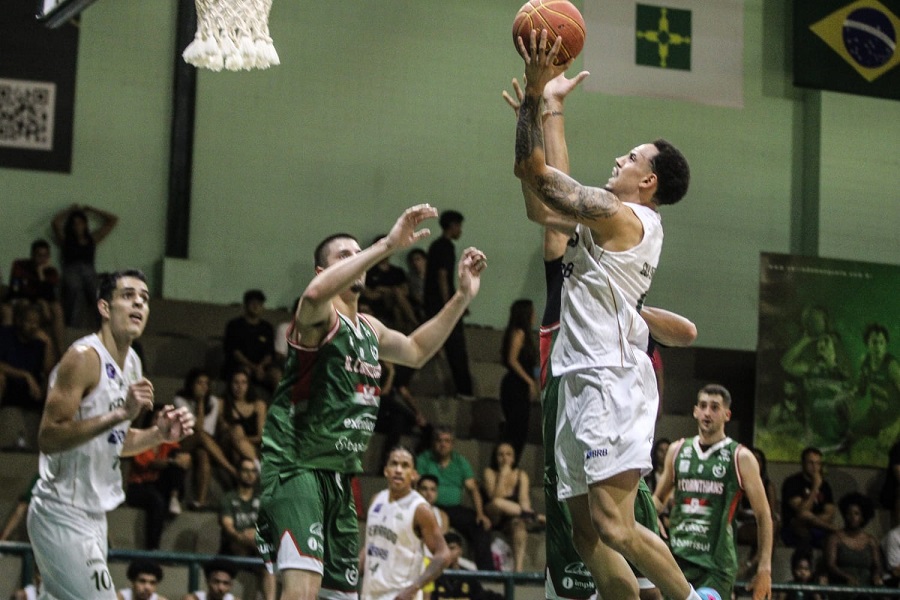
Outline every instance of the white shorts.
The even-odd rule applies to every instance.
[[[637,353],[638,364],[632,368],[608,367],[580,370],[562,374],[560,381],[556,428],[556,463],[558,474],[558,498],[562,500],[585,494],[590,484],[601,481],[628,470],[639,469],[643,475],[651,470],[651,452],[658,406],[658,395],[655,376],[650,359],[644,353]]]
[[[45,600],[116,600],[116,593],[107,565],[107,522],[105,513],[88,512],[39,497],[34,496],[30,502],[27,521],[27,527],[37,565],[42,577],[40,599]]]

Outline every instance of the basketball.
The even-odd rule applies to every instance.
[[[562,44],[555,64],[563,64],[578,56],[584,45],[586,30],[584,19],[578,9],[569,0],[529,0],[520,8],[514,20],[512,34],[515,47],[518,53],[517,38],[521,36],[527,48],[529,48],[530,34],[533,29],[538,31],[538,37],[542,29],[548,30],[548,43],[552,45],[557,37],[562,37]]]

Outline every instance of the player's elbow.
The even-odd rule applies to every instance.
[[[696,325],[690,321],[686,321],[682,328],[679,341],[680,341],[682,346],[690,346],[695,342],[698,334]]]

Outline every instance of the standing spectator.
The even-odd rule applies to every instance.
[[[425,308],[424,289],[427,266],[427,253],[420,248],[413,248],[408,253],[406,257],[409,292],[410,302],[419,321],[424,321],[426,318]]]
[[[134,456],[128,478],[125,500],[129,506],[145,509],[146,517],[146,548],[152,550],[159,548],[166,517],[179,515],[181,511],[180,497],[183,496],[186,472],[190,467],[191,462],[190,455],[180,451],[179,443],[163,443],[158,446],[148,449]]]
[[[888,456],[888,465],[885,474],[885,478],[880,495],[880,502],[883,508],[888,509],[891,515],[891,527],[896,528],[900,523],[900,441],[896,441],[891,447]]]
[[[842,497],[838,503],[845,526],[831,534],[827,539],[825,547],[825,560],[830,583],[854,586],[882,586],[882,566],[880,548],[877,540],[863,530],[874,515],[873,503],[869,498],[857,492],[853,492]]]
[[[485,490],[485,512],[496,530],[504,531],[511,540],[515,572],[522,572],[524,565],[528,532],[526,524],[537,521],[539,517],[532,510],[530,498],[530,484],[528,474],[517,466],[517,456],[514,449],[509,443],[502,442],[497,444],[492,455],[490,466],[484,470],[483,478]]]
[[[813,571],[813,561],[810,552],[797,549],[791,554],[791,568],[792,578],[789,583],[803,585],[810,585],[815,583]],[[790,592],[779,592],[774,596],[775,600],[798,600],[801,596],[796,592],[792,591]],[[822,596],[817,593],[802,592],[802,598],[806,600],[822,600]]]
[[[94,327],[98,319],[93,308],[96,302],[97,276],[95,269],[95,260],[96,248],[109,234],[117,224],[119,218],[111,213],[86,205],[73,204],[54,216],[52,224],[55,240],[61,249],[62,275],[62,301],[65,324],[72,327]],[[93,216],[100,220],[100,225],[92,232],[90,228],[89,215]]]
[[[52,266],[50,245],[46,240],[38,239],[31,243],[30,258],[14,260],[10,272],[9,300],[14,304],[19,301],[37,304],[41,311],[42,325],[52,337],[56,355],[62,352],[64,326],[62,308],[57,296],[57,288],[60,279],[59,272]]]
[[[531,300],[521,299],[515,301],[510,308],[509,319],[503,338],[500,355],[507,371],[501,381],[500,398],[505,424],[502,439],[510,443],[517,457],[521,457],[526,441],[528,431],[531,402],[539,399],[540,388],[536,373],[538,362],[538,350],[532,332],[535,320],[534,306]]]
[[[420,321],[415,314],[409,300],[409,290],[406,273],[403,269],[391,264],[390,257],[386,257],[367,271],[365,288],[363,289],[361,302],[365,302],[375,316],[387,325],[405,333],[411,332],[418,326]],[[373,239],[373,244],[387,236],[381,235]]]
[[[221,560],[215,559],[205,564],[203,570],[207,584],[207,591],[198,590],[183,596],[182,600],[241,600],[235,596],[231,592],[236,571],[235,567],[231,563]]]
[[[10,600],[37,600],[40,594],[41,588],[41,576],[37,565],[34,565],[32,583],[26,585],[22,588],[14,590],[10,596]]]
[[[240,366],[231,375],[226,390],[223,409],[220,415],[218,428],[223,440],[223,445],[230,450],[236,463],[239,457],[254,461],[258,460],[263,430],[267,413],[266,403],[255,396],[250,386],[249,374],[246,368]]]
[[[45,400],[45,385],[54,361],[53,345],[49,337],[40,327],[40,314],[37,306],[29,304],[19,304],[14,311],[14,325],[0,328],[0,405],[5,406],[15,406],[24,409],[27,429],[21,435],[23,446],[32,448],[36,446],[37,426]]]
[[[187,373],[182,389],[178,391],[173,401],[176,408],[185,407],[194,417],[198,425],[194,433],[181,442],[182,449],[191,455],[194,478],[194,499],[191,504],[191,509],[200,510],[206,507],[209,487],[212,472],[211,459],[228,472],[232,478],[237,479],[237,472],[216,440],[216,434],[223,402],[220,398],[211,394],[209,375],[204,369],[194,368]]]
[[[169,600],[165,597],[158,595],[156,591],[159,584],[163,579],[163,572],[161,567],[157,562],[147,559],[136,559],[129,564],[126,575],[131,583],[130,587],[118,590],[117,595],[118,600]]]
[[[429,318],[437,314],[454,294],[456,288],[454,278],[456,263],[454,241],[459,239],[462,233],[463,214],[453,210],[448,210],[441,213],[439,221],[443,234],[431,244],[428,251],[424,291],[426,314]],[[473,388],[465,339],[463,320],[459,319],[444,345],[446,356],[458,396],[468,399],[473,398]]]
[[[824,478],[824,471],[821,451],[813,447],[806,447],[801,454],[801,472],[790,476],[782,483],[781,503],[782,525],[782,539],[786,545],[805,550],[813,548],[823,548],[825,538],[832,532],[837,530],[834,520],[836,509],[830,484]]]
[[[227,323],[224,335],[224,343],[225,361],[222,376],[225,380],[229,380],[233,372],[239,367],[245,367],[254,385],[260,385],[271,391],[272,386],[267,377],[267,370],[274,358],[274,330],[272,324],[261,317],[266,298],[262,290],[252,289],[245,292],[243,298],[243,313]]]
[[[490,546],[490,536],[491,522],[484,512],[483,500],[470,463],[465,457],[453,449],[454,437],[451,431],[445,427],[436,427],[432,449],[422,453],[417,457],[416,468],[421,475],[428,474],[436,476],[439,482],[437,505],[445,511],[449,517],[451,526],[467,538],[473,547],[475,561],[480,570],[493,570],[494,566]],[[464,490],[468,493],[474,506],[474,510],[462,505]]]

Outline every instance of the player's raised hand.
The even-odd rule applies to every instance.
[[[573,61],[569,61],[560,65],[555,64],[562,42],[562,38],[557,36],[552,45],[547,44],[548,34],[547,30],[542,29],[539,36],[537,30],[533,29],[530,34],[529,47],[526,47],[526,41],[519,37],[517,41],[520,53],[525,61],[525,80],[526,88],[543,93],[544,88],[549,82],[568,68]]]
[[[481,273],[487,265],[487,260],[485,254],[476,248],[470,247],[465,249],[458,263],[458,268],[459,290],[470,299],[476,296],[480,288],[480,279]]]
[[[152,383],[148,379],[144,378],[139,381],[129,386],[125,401],[124,407],[129,420],[135,420],[143,410],[152,410],[154,398],[153,387]]]
[[[578,86],[590,73],[587,71],[582,71],[572,78],[567,78],[563,72],[547,83],[544,89],[543,96],[545,103],[550,104],[554,102],[561,105],[568,94]],[[518,116],[518,111],[524,96],[524,92],[517,78],[512,78],[512,85],[515,96],[503,89],[502,96],[507,103],[514,111]]]
[[[184,407],[176,408],[171,405],[167,405],[159,411],[155,424],[165,442],[177,442],[192,434],[195,423],[195,419],[191,412]]]
[[[747,586],[747,590],[752,592],[752,596],[753,600],[768,600],[772,597],[771,590],[771,571],[765,570],[758,570]]]
[[[427,204],[421,204],[409,208],[399,217],[387,236],[387,244],[393,250],[407,247],[429,236],[431,232],[428,228],[416,229],[424,220],[437,217],[437,209]]]

